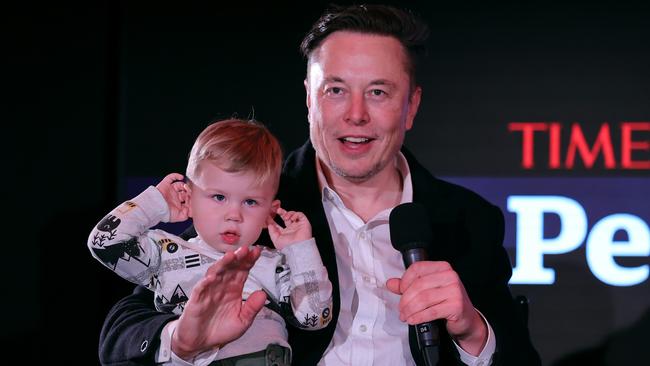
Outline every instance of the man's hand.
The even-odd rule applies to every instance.
[[[276,249],[280,250],[291,244],[310,239],[312,236],[311,226],[306,216],[301,212],[291,211],[287,211],[279,207],[276,211],[283,221],[285,226],[284,228],[279,225],[269,217],[267,222],[268,226],[269,235]]]
[[[189,216],[189,207],[187,187],[183,180],[184,176],[178,173],[169,173],[156,187],[163,196],[169,208],[170,214],[169,222],[179,222],[186,221]]]
[[[204,277],[193,289],[183,312],[179,319],[174,333],[172,337],[171,348],[175,354],[185,360],[190,361],[197,355],[202,352],[219,347],[240,337],[251,325],[255,316],[265,304],[266,294],[260,290],[256,291],[250,295],[246,301],[242,301],[243,286],[253,265],[260,255],[260,248],[242,247],[233,252],[227,252],[223,258],[212,265]]]
[[[420,261],[413,264],[408,268],[401,279],[392,278],[387,281],[386,285],[389,290],[395,294],[402,295],[399,303],[400,319],[412,325],[439,319],[445,319],[447,331],[464,350],[473,355],[477,356],[483,348],[487,340],[488,333],[487,326],[472,304],[458,275],[447,262]]]

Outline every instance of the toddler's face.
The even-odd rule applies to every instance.
[[[232,251],[242,246],[247,246],[254,243],[258,238],[262,229],[266,227],[267,220],[275,210],[278,202],[273,200],[275,193],[275,187],[271,184],[258,185],[256,181],[256,176],[250,171],[230,173],[209,162],[201,162],[199,172],[190,185],[190,213],[192,217],[194,226],[199,236],[212,247],[223,252]]]

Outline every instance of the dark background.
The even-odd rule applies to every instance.
[[[183,172],[192,140],[211,120],[233,116],[253,117],[266,123],[290,152],[308,137],[303,80],[306,67],[297,49],[303,34],[322,11],[325,1],[294,5],[265,2],[153,2],[98,1],[83,3],[32,3],[5,5],[3,26],[5,73],[4,142],[6,202],[5,215],[12,217],[6,226],[3,274],[5,293],[0,347],[26,360],[73,359],[95,365],[99,330],[109,307],[133,288],[90,258],[85,243],[91,228],[107,211],[125,199],[131,178],[156,178],[172,171]],[[650,121],[650,9],[649,5],[597,2],[578,4],[464,2],[457,4],[413,1],[398,3],[416,11],[431,25],[430,56],[422,67],[423,101],[407,144],[431,172],[442,177],[496,176],[649,177],[649,171],[605,170],[600,158],[593,169],[549,170],[542,163],[532,170],[521,170],[521,136],[507,131],[509,121],[561,121],[565,132],[570,124],[578,121],[592,140],[602,122],[610,122],[614,140],[621,139],[616,128],[621,121]],[[630,288],[612,288],[596,281],[584,265],[584,249],[549,261],[555,268],[564,268],[564,281],[552,286],[513,286],[513,292],[526,294],[531,301],[531,335],[546,365],[574,364],[578,358],[600,365],[624,353],[640,361],[649,359],[647,346],[635,347],[649,332],[649,282]],[[538,143],[536,153],[545,156],[544,143]],[[614,142],[618,162],[621,144]],[[636,160],[650,159],[641,153]]]

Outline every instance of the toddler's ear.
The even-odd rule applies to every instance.
[[[192,209],[190,202],[192,191],[189,184],[185,183],[184,182],[185,196],[185,197],[183,205],[187,207],[188,213],[188,218],[193,218]]]
[[[281,207],[281,201],[276,199],[276,200],[273,201],[271,205],[271,210],[270,215],[273,219],[276,215],[277,210]]]

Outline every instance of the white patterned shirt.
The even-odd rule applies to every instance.
[[[224,255],[196,237],[186,241],[179,237],[161,230],[153,230],[149,228],[169,220],[169,209],[162,195],[155,187],[151,186],[135,198],[118,206],[99,222],[89,235],[88,246],[93,256],[104,265],[122,277],[134,283],[145,286],[155,292],[155,305],[158,310],[164,312],[182,313],[193,287],[204,275],[209,266]],[[213,360],[264,350],[268,344],[277,344],[290,348],[287,340],[288,334],[282,314],[296,326],[307,329],[321,329],[331,321],[332,287],[313,238],[289,245],[280,251],[263,248],[260,257],[251,270],[244,286],[243,300],[253,292],[261,289],[265,291],[275,311],[265,307],[259,312],[250,328],[238,339],[227,344],[221,349],[199,355],[195,360],[195,364],[208,364]]]

